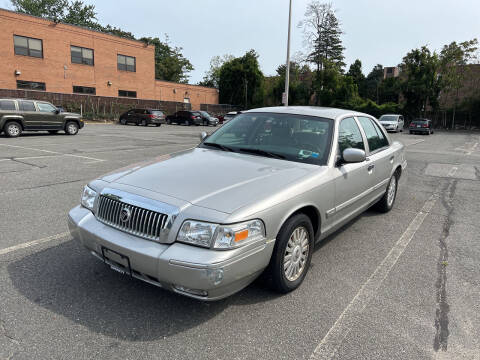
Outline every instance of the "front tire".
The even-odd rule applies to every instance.
[[[75,122],[70,121],[69,123],[68,121],[65,127],[65,133],[68,135],[75,135],[78,133],[79,129],[78,124]]]
[[[122,125],[126,125],[127,123],[126,119],[122,118],[121,120],[120,118],[120,124]]]
[[[142,120],[140,125],[143,126],[147,126],[147,124],[146,120]]]
[[[282,293],[287,293],[294,290],[300,286],[304,279],[308,271],[311,261],[314,245],[314,236],[313,227],[309,217],[304,214],[299,214],[290,218],[282,227],[277,237],[274,249],[268,271],[271,278],[272,286],[275,291]]]
[[[22,132],[22,128],[20,124],[14,121],[7,123],[4,128],[5,133],[7,137],[14,138],[20,136]]]
[[[381,199],[374,205],[375,209],[381,212],[386,213],[390,211],[393,207],[396,197],[398,186],[398,177],[397,173],[392,175],[390,180],[385,193]]]

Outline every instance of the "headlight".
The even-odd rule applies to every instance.
[[[85,185],[81,199],[81,205],[90,210],[93,211],[94,207],[94,204],[97,193],[89,187]]]
[[[223,225],[201,222],[192,220],[188,220],[183,223],[177,237],[177,241],[208,248],[223,249],[231,249],[240,247],[256,241],[265,240],[265,229],[262,220],[254,220],[232,225]]]

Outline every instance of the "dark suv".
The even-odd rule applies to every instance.
[[[119,120],[120,124],[125,125],[129,123],[133,123],[137,125],[147,126],[150,124],[156,125],[158,128],[161,124],[165,123],[165,114],[161,110],[153,109],[141,109],[135,108],[137,109],[131,109],[120,116]]]
[[[177,123],[178,124],[185,124],[189,126],[192,125],[201,125],[203,124],[203,120],[199,112],[195,111],[179,111],[175,113],[175,114],[167,116],[166,119],[167,124]]]
[[[35,100],[13,99],[0,99],[0,134],[3,130],[8,137],[17,137],[24,131],[47,131],[53,135],[62,129],[67,135],[76,135],[80,129],[85,126],[80,114],[65,112],[60,112],[58,108],[48,102]]]
[[[431,120],[427,119],[417,118],[419,119],[414,119],[410,124],[409,129],[409,133],[412,134],[425,134],[429,135],[434,133],[434,131]]]

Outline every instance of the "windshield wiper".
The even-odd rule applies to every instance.
[[[202,144],[204,145],[216,148],[221,150],[230,152],[234,152],[235,151],[231,148],[227,146],[216,143],[208,142],[206,142]]]
[[[286,157],[285,156],[280,154],[267,151],[259,149],[241,148],[237,149],[242,152],[248,153],[265,156],[267,157],[281,159],[286,159]]]

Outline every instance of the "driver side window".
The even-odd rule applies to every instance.
[[[351,148],[365,150],[365,148],[362,135],[358,126],[354,118],[347,118],[342,120],[339,126],[339,133],[338,140],[340,153],[343,153],[344,149]]]

